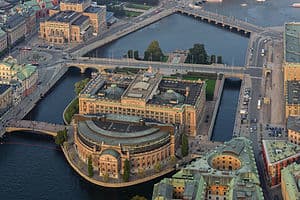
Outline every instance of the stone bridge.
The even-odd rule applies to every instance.
[[[57,132],[63,130],[68,127],[64,125],[59,124],[55,124],[44,122],[37,121],[23,120],[11,120],[7,122],[6,125],[5,131],[7,132],[22,131],[27,131],[39,133],[48,135],[53,136],[53,137],[57,135]]]
[[[143,61],[132,59],[120,59],[100,58],[96,58],[80,57],[76,59],[65,60],[64,65],[66,67],[76,67],[80,69],[83,74],[87,68],[97,69],[95,70],[100,71],[106,69],[112,69],[116,67],[122,68],[126,67],[135,68],[143,68],[147,69],[150,66],[155,69],[159,69],[163,72],[167,71],[171,73],[176,73],[176,71],[182,71],[186,70],[191,71],[207,73],[214,73],[223,74],[229,77],[233,77],[242,78],[244,73],[244,67],[234,66],[228,66],[224,64],[215,64],[209,65],[201,64],[175,63],[155,62]]]

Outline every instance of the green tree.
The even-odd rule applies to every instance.
[[[132,196],[131,200],[148,200],[146,198],[142,196],[137,195],[133,197]]]
[[[88,175],[89,177],[93,177],[94,173],[92,163],[92,156],[89,156],[88,159]]]
[[[161,168],[162,167],[160,163],[156,163],[154,167],[154,168],[156,172],[160,172]]]
[[[85,86],[89,81],[91,79],[87,78],[85,79],[84,79],[80,81],[75,83],[75,91],[76,95],[80,95],[78,94],[83,90]]]
[[[127,58],[133,58],[133,50],[128,50],[127,54]]]
[[[204,64],[208,64],[208,56],[206,51],[205,48],[204,44],[194,44],[193,48],[190,48],[189,51],[186,61],[187,63]]]
[[[211,55],[210,59],[210,63],[216,63],[216,55]]]
[[[218,56],[217,58],[217,62],[218,64],[222,64],[223,63],[222,60],[222,56]]]
[[[134,53],[134,59],[139,60],[139,54],[138,50],[135,50]]]
[[[127,158],[124,162],[124,170],[123,177],[123,181],[128,182],[129,181],[130,173],[130,163],[128,159]]]
[[[104,178],[104,182],[108,182],[109,178],[109,175],[106,173],[103,178]]]
[[[58,131],[56,136],[55,137],[55,143],[58,145],[62,145],[67,139],[67,130],[65,129],[61,131]]]
[[[147,49],[144,53],[144,60],[149,61],[161,61],[161,58],[164,57],[164,54],[163,54],[158,42],[158,41],[155,40],[151,42]]]
[[[188,137],[184,134],[182,134],[182,141],[181,152],[183,157],[187,156],[189,152],[189,150]]]

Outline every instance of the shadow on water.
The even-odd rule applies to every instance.
[[[225,80],[223,91],[215,123],[211,140],[216,141],[227,141],[231,139],[232,138],[235,120],[236,110],[238,102],[239,95],[241,83],[241,80],[236,78],[231,78]]]

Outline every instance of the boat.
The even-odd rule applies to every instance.
[[[243,4],[239,4],[243,7],[247,6],[247,4],[245,3],[241,3]]]
[[[294,3],[293,2],[292,7],[296,8],[300,8],[300,3]]]
[[[255,0],[258,2],[265,2],[265,0]]]

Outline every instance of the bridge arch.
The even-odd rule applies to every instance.
[[[79,69],[81,73],[84,73],[89,70],[91,71],[95,71],[100,72],[101,70],[101,68],[94,66],[88,66],[72,65],[68,65],[69,70],[70,69],[74,68],[72,69],[76,68],[74,69]]]

